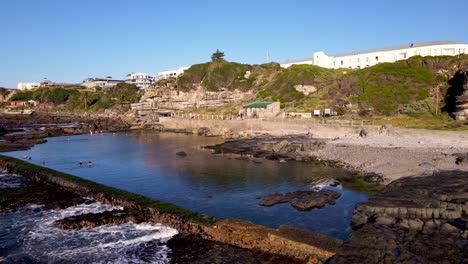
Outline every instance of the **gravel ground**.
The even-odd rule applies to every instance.
[[[328,159],[339,160],[363,171],[379,173],[384,175],[386,183],[404,177],[425,174],[432,174],[433,171],[442,170],[464,170],[468,171],[468,162],[457,165],[453,153],[468,153],[468,144],[463,141],[436,137],[428,138],[384,136],[362,137],[350,137],[333,140],[328,140],[324,148],[314,153],[321,158]]]

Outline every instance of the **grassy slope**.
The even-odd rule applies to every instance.
[[[468,55],[461,56],[415,57],[393,63],[382,63],[364,69],[356,70],[343,69],[333,70],[311,65],[294,65],[284,70],[276,63],[257,65],[247,65],[223,61],[194,65],[183,74],[177,81],[179,89],[186,91],[193,89],[195,84],[199,84],[211,91],[219,91],[222,87],[231,90],[237,89],[245,91],[250,90],[257,92],[257,98],[249,98],[250,101],[281,101],[283,109],[287,111],[308,112],[322,108],[331,108],[337,110],[344,114],[351,111],[362,113],[368,112],[378,116],[396,116],[400,113],[406,113],[405,118],[392,118],[394,125],[409,127],[425,127],[418,123],[428,121],[426,128],[451,128],[450,119],[440,115],[440,110],[444,105],[443,101],[447,90],[450,86],[449,79],[457,70],[468,66]],[[294,85],[312,85],[318,90],[308,95],[295,90]],[[220,109],[212,109],[207,112],[237,112],[231,111],[233,107],[224,107]],[[345,108],[348,104],[353,104],[352,108]],[[250,75],[244,76],[246,71],[250,71]]]

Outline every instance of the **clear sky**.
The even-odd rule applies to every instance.
[[[209,61],[212,53],[218,48],[225,53],[227,60],[243,63],[258,64],[267,62],[267,52],[272,61],[280,62],[311,57],[314,51],[323,51],[328,54],[342,53],[433,40],[453,40],[468,43],[468,2],[464,0],[353,0],[328,0],[324,1],[304,0],[235,0],[231,1],[191,0],[166,1],[154,0],[2,0],[0,7],[0,87],[15,88],[17,82],[39,82],[45,77],[56,82],[81,82],[84,78],[111,76],[115,79],[123,79],[126,74],[132,72],[145,72],[153,74],[157,72]]]

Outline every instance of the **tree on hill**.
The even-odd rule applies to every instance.
[[[222,60],[225,55],[224,52],[220,52],[218,48],[215,53],[212,54],[211,59],[212,61],[221,60]]]

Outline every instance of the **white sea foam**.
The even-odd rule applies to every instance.
[[[173,236],[177,234],[176,230],[160,224],[150,223],[135,224],[130,222],[114,226],[101,226],[94,228],[83,228],[79,230],[63,230],[53,225],[54,221],[68,217],[89,213],[97,213],[123,208],[95,202],[91,204],[83,204],[59,210],[42,211],[22,224],[27,225],[28,232],[24,233],[22,250],[39,262],[52,263],[168,263],[170,259],[168,258],[169,248],[159,243],[165,243]],[[28,207],[33,208],[33,204]]]
[[[15,188],[17,188],[27,186],[26,181],[24,177],[1,170],[0,173],[0,189]]]

